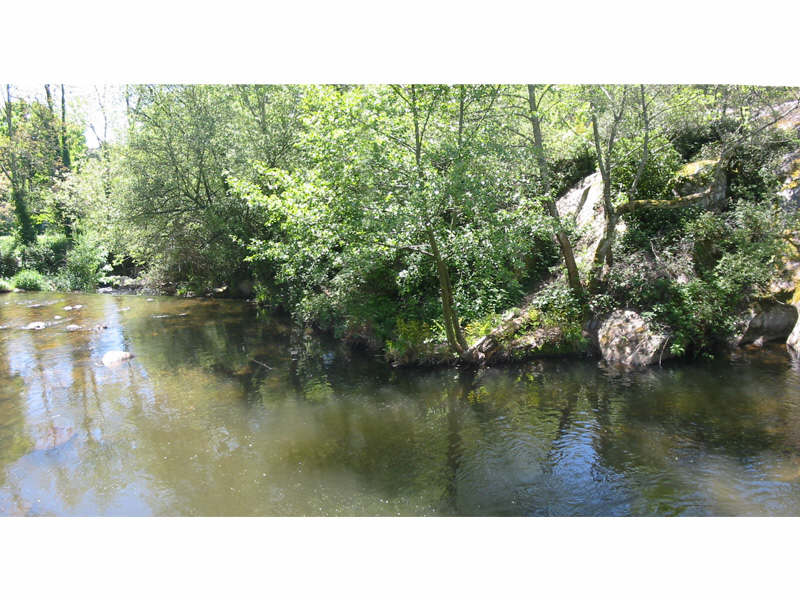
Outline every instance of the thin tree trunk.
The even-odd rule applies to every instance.
[[[19,171],[17,168],[17,158],[13,147],[14,143],[14,134],[12,110],[11,84],[7,84],[6,88],[7,96],[5,104],[8,135],[11,145],[10,151],[11,163],[11,168],[10,179],[12,190],[12,199],[15,212],[20,226],[22,242],[26,245],[31,245],[35,240],[36,236],[27,206],[24,187],[24,181],[21,180]]]
[[[598,163],[603,183],[604,229],[602,237],[596,249],[593,264],[589,287],[592,292],[596,292],[602,284],[605,278],[604,270],[606,265],[610,268],[613,263],[613,257],[612,248],[616,229],[617,217],[611,198],[610,159],[610,153],[604,158],[601,150],[599,129],[596,115],[592,114],[592,121],[593,131]]]
[[[461,357],[465,356],[468,346],[461,329],[452,293],[452,287],[449,275],[449,269],[439,250],[435,235],[430,223],[425,226],[425,231],[437,269],[445,330],[450,348]],[[423,182],[422,158],[422,146],[425,127],[420,128],[416,89],[416,85],[411,85],[408,101],[413,117],[415,148],[414,149],[417,175],[419,183]]]
[[[61,84],[61,157],[64,167],[69,170],[70,168],[70,156],[66,128],[66,113],[65,90],[64,84]]]
[[[437,268],[445,329],[449,345],[459,356],[464,356],[468,346],[460,326],[459,320],[452,293],[452,288],[447,265],[441,256],[434,233],[430,227],[425,227],[434,260]]]
[[[574,256],[574,251],[561,221],[557,206],[552,197],[552,193],[549,169],[546,160],[538,108],[536,101],[534,85],[528,84],[529,113],[534,135],[534,148],[546,196],[544,203],[555,224],[555,237],[561,249],[567,271],[569,285],[579,297],[583,296],[583,291],[578,270]]]

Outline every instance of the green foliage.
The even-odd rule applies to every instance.
[[[784,243],[781,234],[784,216],[778,209],[765,203],[739,201],[729,213],[701,212],[691,219],[691,212],[684,214],[672,235],[658,240],[650,248],[619,254],[611,274],[606,293],[593,299],[593,309],[599,313],[618,308],[634,308],[655,323],[670,327],[674,351],[678,354],[705,355],[724,343],[733,333],[740,312],[753,300],[763,294],[776,269],[776,260]]]
[[[15,236],[4,236],[0,238],[0,276],[5,277],[13,276],[20,269],[20,262],[18,250],[19,242]]]
[[[501,323],[501,315],[493,312],[472,321],[465,326],[465,332],[468,343],[471,345],[481,338],[487,335]]]
[[[625,221],[627,228],[619,241],[619,245],[616,250],[619,254],[629,254],[638,250],[651,250],[652,241],[657,240],[660,245],[670,245],[678,243],[684,234],[687,223],[696,218],[703,211],[694,207],[672,207],[668,205],[646,205],[638,207],[625,216]]]
[[[648,144],[648,159],[638,181],[636,191],[636,197],[630,199],[659,199],[671,197],[670,183],[674,174],[682,164],[682,160],[679,154],[664,135],[651,135]],[[641,135],[636,137],[620,139],[614,147],[612,174],[612,180],[617,194],[626,193],[631,187],[636,178],[643,153],[643,139]]]
[[[14,288],[13,284],[9,281],[5,279],[0,278],[0,292],[8,292],[13,290]]]
[[[49,289],[49,284],[44,276],[44,275],[34,270],[26,269],[18,272],[12,279],[13,286],[17,288],[29,291],[41,291]]]
[[[726,136],[735,132],[738,124],[734,118],[724,117],[719,119],[700,121],[690,121],[682,124],[674,129],[669,138],[685,163],[695,159],[704,146],[718,142]]]
[[[589,175],[595,172],[597,167],[595,158],[590,146],[586,143],[581,141],[577,147],[572,149],[570,153],[567,157],[556,159],[550,166],[551,172],[554,176],[553,186],[555,198],[561,197],[584,178]]]
[[[90,291],[96,288],[103,274],[103,267],[105,263],[106,252],[104,246],[87,235],[81,235],[76,240],[74,245],[67,254],[64,268],[59,272],[54,281],[57,288],[67,290],[73,290]]]
[[[728,195],[734,199],[739,199],[757,201],[774,199],[782,181],[780,175],[780,159],[793,145],[784,133],[771,131],[758,138],[748,140],[738,145],[726,163],[726,172],[728,180]]]
[[[583,314],[583,309],[580,301],[564,280],[555,280],[544,287],[536,294],[531,304],[537,311],[537,317],[543,325],[557,325],[568,323],[580,322]]]
[[[22,267],[47,274],[53,274],[63,268],[71,241],[64,234],[47,234],[38,236],[33,244],[19,247],[20,261]]]

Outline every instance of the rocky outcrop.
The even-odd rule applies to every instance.
[[[720,160],[701,160],[686,164],[673,176],[673,196],[682,205],[699,207],[704,209],[717,208],[724,203],[727,193],[727,180],[725,172],[720,163]]]
[[[796,321],[795,325],[786,341],[787,346],[794,352],[800,353],[800,316],[799,316]],[[794,305],[799,315],[800,315],[800,302]]]
[[[754,344],[758,346],[771,341],[786,341],[798,321],[798,310],[794,305],[781,303],[774,301],[763,301],[749,310],[742,318],[742,333],[733,339],[733,345],[738,346],[749,344]]]
[[[697,207],[708,209],[722,206],[727,196],[727,179],[719,159],[696,161],[685,165],[674,175],[672,180],[673,198],[635,200],[617,209],[621,217],[617,223],[616,234],[618,238],[623,235],[627,228],[623,215],[642,207],[658,206],[670,208]],[[603,182],[599,172],[586,177],[556,202],[560,217],[573,221],[580,235],[574,249],[577,263],[585,267],[592,264],[597,246],[602,238],[604,230]]]
[[[596,172],[586,177],[556,202],[560,217],[573,221],[580,236],[574,248],[576,261],[579,266],[587,267],[592,264],[597,246],[602,238],[604,230],[604,210],[602,197],[603,183],[600,174]],[[626,226],[623,220],[619,220],[617,226],[617,236],[624,234]]]
[[[597,344],[602,357],[607,364],[634,367],[659,364],[664,360],[672,357],[668,334],[654,332],[647,322],[636,312],[628,310],[617,310],[601,321],[597,330]]]

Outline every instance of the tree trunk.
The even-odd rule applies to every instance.
[[[604,228],[603,235],[598,244],[595,253],[590,281],[590,289],[593,293],[598,291],[605,280],[608,271],[613,265],[613,247],[618,219],[618,217],[611,202],[611,188],[610,181],[604,177],[603,203],[604,205]]]
[[[66,114],[65,91],[64,84],[61,84],[61,157],[64,167],[69,170],[70,168],[70,156],[66,130]]]
[[[447,265],[440,254],[434,233],[431,228],[427,226],[426,231],[437,270],[440,287],[440,292],[445,330],[450,348],[462,358],[469,347],[461,329],[452,294],[452,288]]]
[[[561,222],[556,203],[551,196],[552,192],[549,170],[546,160],[540,121],[535,95],[535,85],[528,84],[529,113],[534,135],[534,149],[537,160],[546,198],[544,204],[554,221],[554,235],[563,255],[567,272],[570,287],[579,298],[583,295],[583,291],[577,266],[575,260],[572,246]]]
[[[603,235],[596,249],[591,273],[589,286],[590,292],[595,293],[600,290],[604,282],[607,271],[606,266],[610,268],[613,263],[613,257],[612,250],[617,222],[618,218],[612,202],[611,171],[611,157],[613,149],[614,136],[618,118],[615,114],[615,123],[609,138],[607,154],[603,156],[597,115],[593,112],[592,117],[593,134],[598,164],[603,183],[604,228]]]
[[[12,105],[11,86],[7,83],[6,115],[8,135],[10,143],[11,170],[10,177],[14,210],[18,220],[21,232],[21,237],[23,244],[28,245],[32,244],[35,240],[36,236],[27,206],[24,187],[24,183],[21,179],[17,166],[16,155],[14,149],[14,135],[12,111]]]

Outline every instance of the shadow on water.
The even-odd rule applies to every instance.
[[[250,304],[235,301],[90,295],[28,294],[0,297],[0,436],[0,515],[721,515],[800,514],[800,366],[782,347],[713,362],[616,373],[585,361],[546,361],[477,371],[394,369],[366,354],[294,328],[280,319],[261,318]],[[102,366],[102,355],[111,349],[133,352],[134,359],[111,368]],[[24,329],[33,320],[47,323],[45,329]]]

